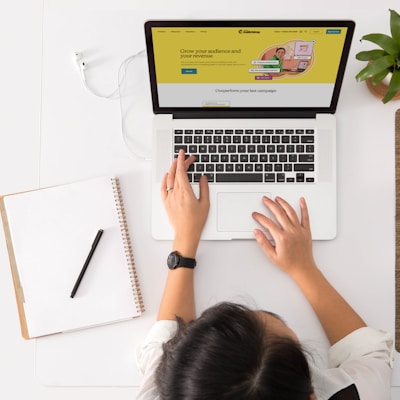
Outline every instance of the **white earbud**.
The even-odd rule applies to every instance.
[[[98,97],[109,99],[118,99],[120,96],[119,92],[120,86],[125,78],[126,67],[124,70],[123,68],[124,76],[119,80],[117,89],[115,89],[112,93],[108,94],[102,94],[91,88],[88,84],[86,78],[85,70],[87,69],[87,64],[84,62],[83,53],[75,50],[74,55],[74,60],[80,73],[82,81],[84,86],[89,92]],[[145,51],[143,50],[132,56],[127,59],[121,64],[120,69],[131,60],[137,56],[145,53]]]
[[[75,61],[77,65],[79,70],[82,71],[86,70],[86,65],[83,60],[83,53],[79,52],[74,52]]]

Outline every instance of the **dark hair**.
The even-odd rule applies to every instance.
[[[178,331],[174,338],[164,344],[164,353],[156,374],[156,383],[161,399],[166,400],[237,399],[256,400],[254,399],[308,400],[313,392],[308,362],[299,343],[291,338],[268,333],[268,326],[259,316],[245,306],[229,303],[221,303],[208,309],[197,319],[186,325],[182,320],[178,318]]]
[[[286,53],[286,49],[283,47],[279,47],[277,48],[276,49],[276,53],[280,50],[284,50],[285,54]]]

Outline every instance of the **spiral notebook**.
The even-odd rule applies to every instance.
[[[114,177],[103,177],[47,188],[0,197],[0,210],[2,216],[21,326],[22,336],[27,339],[120,321],[140,316],[144,309],[137,273],[135,267],[131,242],[127,224],[119,179]],[[105,231],[94,252],[74,299],[69,296],[90,250],[93,240],[99,229]]]

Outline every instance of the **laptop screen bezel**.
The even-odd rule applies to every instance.
[[[203,118],[231,118],[242,117],[264,118],[269,116],[273,117],[277,116],[292,116],[297,118],[313,116],[318,113],[335,113],[343,81],[345,71],[355,27],[355,22],[351,20],[148,20],[144,24],[152,102],[154,114],[172,114],[176,117]],[[193,107],[161,107],[159,103],[156,76],[152,30],[155,27],[227,27],[250,28],[260,27],[293,28],[297,27],[334,28],[347,28],[345,41],[332,96],[331,103],[328,107],[297,107],[293,108],[279,107],[258,108],[252,107],[207,108]]]

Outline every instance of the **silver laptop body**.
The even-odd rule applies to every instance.
[[[188,173],[194,189],[198,194],[198,177],[205,173],[209,178],[211,209],[202,237],[205,240],[253,239],[253,230],[257,225],[250,214],[255,210],[269,215],[262,202],[262,195],[284,197],[298,210],[299,197],[305,197],[309,208],[314,240],[328,240],[336,237],[336,123],[335,112],[354,29],[354,21],[304,21],[146,21],[145,28],[154,117],[153,123],[152,186],[152,234],[155,239],[170,240],[174,236],[160,197],[161,180],[180,148],[197,156],[197,161]]]

